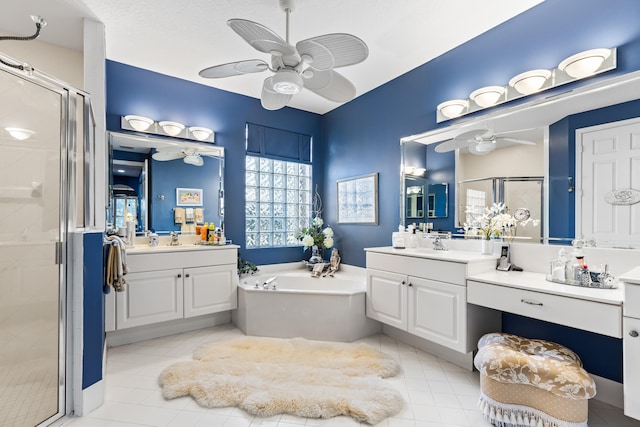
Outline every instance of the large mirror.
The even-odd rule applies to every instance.
[[[133,219],[136,224],[136,233],[141,234],[152,229],[160,234],[167,234],[174,230],[186,234],[195,232],[195,224],[205,222],[214,223],[216,227],[224,225],[224,149],[213,144],[193,142],[185,140],[115,132],[109,132],[110,161],[109,172],[109,203],[107,211],[107,226],[117,229],[124,226],[127,218]]]
[[[535,96],[529,101],[459,120],[450,125],[420,134],[406,137],[401,140],[401,219],[405,225],[414,222],[405,216],[408,200],[406,180],[413,167],[420,165],[426,169],[423,177],[428,183],[431,178],[449,184],[449,216],[436,224],[435,229],[459,233],[462,225],[469,219],[465,214],[475,206],[489,206],[494,202],[504,202],[513,214],[514,210],[540,220],[539,226],[518,231],[518,235],[533,242],[568,241],[581,234],[572,226],[581,222],[579,210],[559,200],[573,198],[580,181],[575,151],[577,128],[633,117],[633,111],[624,113],[627,117],[617,118],[599,109],[623,104],[640,98],[640,71],[629,74],[602,80],[568,91],[543,97]],[[489,152],[478,152],[477,145],[461,146],[449,152],[439,152],[435,149],[439,144],[456,139],[477,140],[494,137],[497,142]],[[566,150],[562,152],[555,151],[554,142],[559,138],[565,141]],[[557,173],[559,161],[564,163],[559,168],[565,168],[563,177]],[[597,119],[585,120],[585,114],[590,114]],[[437,179],[433,175],[446,175],[448,179]],[[629,246],[640,248],[640,240]],[[555,163],[555,172],[550,164]]]

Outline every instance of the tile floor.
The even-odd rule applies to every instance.
[[[178,360],[191,360],[192,351],[201,343],[242,335],[241,331],[231,325],[216,327],[109,349],[108,354],[106,384],[106,400],[103,406],[84,417],[71,419],[64,427],[123,427],[146,426],[181,427],[240,427],[253,426],[286,427],[314,426],[329,427],[346,427],[360,425],[348,416],[324,420],[300,418],[286,415],[263,418],[254,417],[236,408],[209,409],[200,407],[189,396],[165,402],[156,380],[161,370]],[[405,409],[399,414],[378,424],[384,427],[490,427],[476,407],[479,389],[478,372],[469,372],[448,362],[379,333],[363,340],[400,361],[403,371],[399,376],[385,380],[397,387],[405,399]],[[592,400],[589,407],[589,427],[640,427],[640,422],[624,417],[620,409]]]

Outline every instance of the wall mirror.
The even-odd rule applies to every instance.
[[[114,132],[109,132],[108,137],[110,153],[109,176],[109,204],[107,208],[107,225],[116,228],[123,227],[127,213],[135,218],[137,234],[142,234],[146,231],[153,229],[160,234],[167,234],[173,231],[191,232],[196,223],[187,218],[181,223],[176,221],[175,208],[202,209],[205,222],[213,222],[217,226],[224,225],[224,148],[207,143],[201,143],[169,138]],[[197,190],[199,200],[184,202],[179,200],[178,189],[190,189]]]
[[[407,223],[423,222],[425,218],[425,200],[426,182],[423,178],[417,177],[405,177],[406,211],[405,214]]]
[[[549,156],[556,153],[549,154],[549,126],[576,114],[640,99],[640,71],[586,83],[578,88],[542,97],[538,96],[515,105],[460,119],[447,126],[401,139],[401,207],[401,219],[406,226],[406,168],[419,164],[426,168],[425,174],[427,181],[434,172],[443,172],[443,168],[433,167],[434,164],[446,164],[451,169],[449,178],[440,181],[450,183],[449,196],[450,214],[448,220],[435,228],[456,233],[465,221],[464,213],[471,197],[482,197],[484,205],[503,200],[512,210],[526,207],[532,218],[541,219],[539,229],[528,230],[529,241],[544,242],[551,240],[570,242],[571,235],[554,235],[549,224],[570,216],[576,219],[572,209],[555,210],[549,219]],[[441,153],[434,151],[437,145],[463,135],[473,134],[476,130],[491,131],[495,136],[535,142],[535,145],[511,143],[487,153],[471,153],[468,147],[460,147],[454,151]],[[564,178],[565,194],[572,191],[575,177],[569,176]],[[575,154],[570,153],[567,162],[575,164]],[[565,138],[572,142],[575,136],[566,134]],[[639,241],[633,247],[640,247]]]
[[[448,183],[433,183],[428,185],[427,192],[427,218],[446,218],[448,215]]]

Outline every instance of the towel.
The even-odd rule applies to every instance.
[[[185,219],[186,223],[193,223],[194,221],[194,208],[186,208],[185,211]]]
[[[195,208],[194,211],[194,219],[196,223],[202,225],[204,222],[204,213],[203,208]]]
[[[178,207],[174,208],[174,223],[177,224],[183,224],[185,221],[185,210],[186,209]]]
[[[126,261],[126,246],[123,240],[117,236],[113,235],[114,236],[107,236],[106,240],[109,245],[109,250],[107,262],[106,277],[107,286],[111,287],[117,292],[121,292],[125,290],[126,285],[126,281],[124,277],[128,272],[128,269]]]

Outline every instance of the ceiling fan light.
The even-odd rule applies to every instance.
[[[272,78],[273,89],[277,92],[283,94],[290,95],[294,95],[300,92],[303,86],[302,77],[294,70],[288,69],[284,69],[277,72]]]
[[[581,52],[571,56],[565,59],[559,64],[558,69],[565,72],[570,76],[577,79],[585,78],[596,73],[602,64],[611,54],[611,49],[600,48],[598,49],[593,49]]]
[[[171,136],[177,136],[185,127],[182,123],[171,121],[160,121],[159,124],[165,133]]]
[[[509,81],[509,85],[521,94],[526,95],[532,94],[541,90],[541,89],[551,75],[551,71],[544,69],[537,69],[518,74]]]
[[[454,118],[459,116],[464,113],[468,106],[468,100],[449,100],[438,105],[437,110],[443,115],[448,118]]]
[[[196,166],[202,166],[204,162],[202,158],[199,154],[187,154],[183,159],[184,163]]]
[[[487,86],[474,91],[470,94],[470,98],[477,104],[481,107],[489,107],[497,104],[500,98],[505,92],[505,87],[501,86]]]
[[[189,127],[189,130],[191,133],[197,140],[202,141],[206,140],[213,132],[213,130],[205,127]]]
[[[146,131],[154,122],[153,120],[147,117],[134,115],[127,115],[124,117],[128,124],[136,130],[142,132]]]
[[[473,147],[475,152],[480,155],[485,154],[494,150],[495,148],[495,143],[492,141],[483,141],[478,143]]]
[[[25,140],[31,137],[35,132],[27,129],[11,127],[6,127],[5,130],[15,139],[21,141]]]

